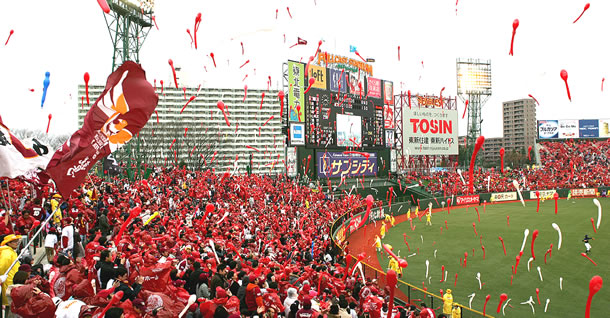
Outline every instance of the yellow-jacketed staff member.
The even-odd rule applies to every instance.
[[[399,265],[398,261],[397,261],[392,257],[390,257],[389,263],[388,267],[396,272],[399,277],[402,277],[402,269]]]
[[[10,234],[6,236],[0,244],[0,275],[4,275],[9,268],[12,263],[16,260],[18,256],[16,250],[19,245],[21,235]],[[2,282],[2,305],[8,305],[8,301],[6,293],[7,287],[13,284],[13,278],[15,274],[18,270],[20,266],[20,262],[17,261],[15,265],[7,274],[6,280]]]
[[[51,211],[53,214],[53,224],[58,225],[62,224],[61,223],[62,217],[62,213],[60,207],[59,209],[59,204],[61,197],[59,194],[55,194],[52,199],[51,202]]]
[[[454,303],[454,304],[451,316],[450,318],[461,318],[461,309],[457,303]]]
[[[451,317],[452,311],[453,298],[452,291],[451,289],[447,289],[445,294],[443,296],[443,313]]]
[[[380,237],[376,235],[375,238],[375,244],[374,244],[377,251],[378,252],[380,252],[382,248],[381,243],[382,245],[381,240],[381,238]]]

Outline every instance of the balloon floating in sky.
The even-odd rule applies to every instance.
[[[366,59],[365,59],[360,55],[358,51],[355,51],[355,54],[362,59],[362,61],[366,63]]]
[[[97,0],[98,3],[102,10],[107,14],[110,12],[110,8],[106,0]]]
[[[52,118],[52,114],[49,114],[48,117],[48,123],[46,131],[47,135],[48,134],[50,126],[50,123]]]
[[[178,89],[177,79],[176,78],[176,74],[174,66],[173,61],[174,60],[170,59],[169,58],[168,63],[171,67],[173,76],[176,89]]]
[[[587,10],[589,9],[590,5],[590,3],[586,3],[586,4],[582,12],[578,17],[573,23],[576,23],[583,15],[586,11]]]
[[[505,150],[503,146],[500,150],[500,158],[501,164],[500,162],[501,168],[501,172],[503,175],[504,171],[504,160]]]
[[[513,25],[513,30],[512,34],[511,43],[509,54],[509,55],[513,56],[513,48],[514,40],[516,32],[517,27],[518,29],[519,24],[519,20],[517,19],[516,18],[513,22],[512,27]]]
[[[310,79],[309,77],[309,85],[305,91],[304,94],[307,94],[315,82],[315,78],[311,77]]]
[[[213,62],[215,68],[216,68],[216,64],[214,54],[212,51],[210,54],[210,56]]]
[[[190,98],[183,107],[180,112],[181,115],[190,102],[192,102],[195,98],[195,96],[191,96]]]
[[[240,67],[240,70],[242,68],[250,62],[250,60],[247,60],[247,61],[243,63]]]
[[[264,102],[265,92],[262,92],[261,101],[259,110],[262,110],[263,102]]]
[[[529,97],[533,99],[538,106],[539,106],[539,103],[535,97],[530,94],[528,94]]]
[[[84,79],[86,87],[86,95],[87,103],[89,106],[90,102],[89,95],[88,85],[90,78],[90,76],[88,72],[85,72],[84,77]]]
[[[473,194],[474,180],[473,171],[478,151],[480,150],[485,140],[485,136],[479,136],[476,141],[470,163],[469,176],[469,183],[468,190],[469,188],[469,193]]]
[[[159,29],[157,25],[155,16],[152,16],[152,21],[153,21],[155,26],[158,31]]]
[[[465,103],[465,107],[462,118],[464,119],[465,116],[468,108],[469,100],[466,100]]]
[[[568,74],[566,70],[564,69],[565,70],[561,70],[560,75],[563,80],[564,80],[566,87],[568,97],[571,103],[571,97],[569,88],[567,80],[568,78]]]
[[[191,39],[191,48],[192,46],[192,45],[194,41],[193,37],[190,31],[191,30],[187,28],[186,31]]]
[[[286,8],[289,15],[292,20],[292,17],[289,7]]]
[[[202,17],[201,13],[198,13],[196,17],[194,28],[194,39],[195,49],[197,49],[197,32],[199,28],[202,18]]]
[[[400,46],[398,46],[398,61],[400,61]]]
[[[47,90],[50,84],[50,72],[47,71],[45,74],[45,78],[43,82],[43,91],[41,103],[41,109],[44,105],[44,103],[46,98]]]
[[[220,109],[224,116],[227,126],[231,127],[230,126],[230,123],[227,116],[224,102],[220,101],[217,102],[217,107]]]
[[[10,39],[14,32],[15,31],[11,29],[9,33],[9,35],[5,43],[5,47],[7,45]]]
[[[278,97],[280,101],[281,106],[280,111],[280,116],[283,116],[284,102],[285,93],[283,91],[279,91],[278,93]]]

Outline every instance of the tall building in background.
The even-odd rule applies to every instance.
[[[231,172],[237,167],[240,173],[245,173],[248,166],[252,163],[252,173],[267,174],[285,173],[285,148],[279,113],[280,105],[276,91],[249,90],[244,102],[244,89],[229,89],[186,87],[186,91],[168,87],[161,88],[157,86],[156,90],[159,95],[159,104],[147,124],[131,142],[114,154],[118,161],[139,164],[172,166],[176,164],[192,169],[216,168],[217,173]],[[85,86],[78,85],[78,125],[82,126],[84,118],[90,107],[86,105]],[[105,87],[89,85],[89,101],[93,104]],[[216,104],[221,100],[225,103],[227,120]],[[181,111],[192,96],[196,96],[193,100]],[[261,97],[264,91],[266,96],[261,104]]]
[[[536,118],[536,109],[534,99],[520,99],[516,100],[503,102],[503,127],[504,147],[506,152],[510,152],[514,150],[518,151],[521,149],[527,150],[528,146],[534,146],[537,135]]]
[[[486,163],[500,163],[500,150],[504,145],[504,138],[500,137],[494,137],[492,138],[486,138],[484,143],[483,150],[483,158]]]

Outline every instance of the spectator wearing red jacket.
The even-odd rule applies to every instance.
[[[31,211],[29,210],[24,210],[21,217],[19,217],[16,223],[16,229],[19,234],[26,235],[32,229],[33,225],[36,220],[32,215],[31,217]]]
[[[244,313],[247,315],[253,315],[257,313],[261,313],[264,309],[263,306],[263,302],[262,293],[258,285],[261,278],[254,274],[250,274],[249,277],[250,283],[247,285],[245,295],[245,300],[247,308],[248,313]]]

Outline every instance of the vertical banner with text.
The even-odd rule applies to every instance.
[[[301,63],[290,61],[288,63],[288,79],[290,87],[288,96],[289,114],[289,120],[291,121],[304,122],[304,92],[303,88],[304,82],[304,65]]]

